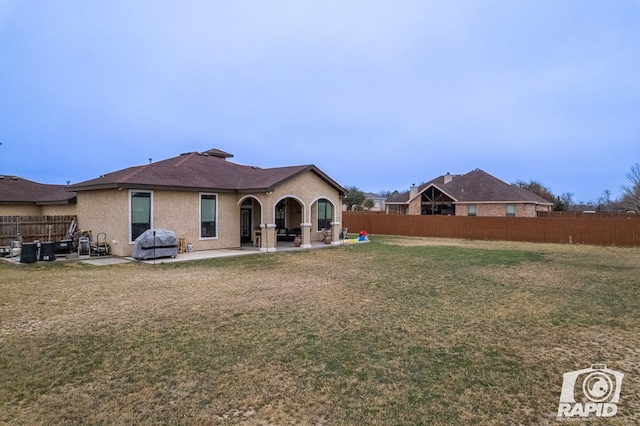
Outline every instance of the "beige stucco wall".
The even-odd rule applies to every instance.
[[[334,208],[334,226],[338,227],[342,222],[341,203],[338,192],[313,173],[308,172],[293,179],[278,187],[271,194],[263,193],[248,194],[205,192],[217,195],[217,238],[199,238],[199,225],[200,192],[153,190],[152,213],[152,224],[154,228],[164,228],[175,232],[177,237],[185,238],[187,242],[193,244],[194,250],[203,250],[240,247],[240,213],[242,200],[247,197],[254,198],[253,217],[253,227],[266,226],[267,232],[271,232],[269,241],[273,242],[275,238],[274,206],[283,198],[295,198],[302,206],[300,212],[294,211],[289,212],[288,223],[291,228],[300,227],[306,223],[310,240],[320,240],[322,235],[317,229],[316,201],[322,197],[332,201]],[[130,256],[134,245],[129,240],[129,204],[130,190],[114,190],[82,191],[78,193],[76,213],[78,217],[79,229],[92,231],[94,238],[98,232],[105,232],[113,255]]]
[[[32,205],[0,205],[0,216],[35,216],[42,215],[41,211],[40,206]]]
[[[76,215],[76,204],[72,203],[73,204],[47,205],[37,205],[33,204],[27,205],[0,205],[0,215],[5,216],[32,216],[55,215]]]
[[[129,192],[126,190],[115,190],[87,191],[78,192],[77,205],[78,230],[90,230],[95,239],[98,233],[105,232],[107,241],[111,246],[111,250],[112,254],[123,256],[131,254],[128,244]]]
[[[40,206],[41,208],[42,215],[76,215],[76,203],[71,204],[59,205],[44,205]]]
[[[152,226],[157,229],[173,230],[178,238],[184,237],[197,250],[239,246],[239,206],[235,206],[238,195],[209,193],[218,195],[218,238],[199,239],[199,225],[200,192],[188,192],[157,190],[152,190]],[[78,196],[78,216],[79,228],[83,230],[91,230],[94,236],[100,232],[105,232],[110,243],[112,255],[127,256],[131,255],[133,248],[129,233],[129,204],[130,190],[121,190],[81,191]],[[235,229],[235,236],[231,231]]]
[[[269,210],[266,215],[268,223],[274,224],[274,207],[280,199],[291,197],[297,199],[302,205],[300,223],[296,224],[295,220],[297,216],[291,218],[290,227],[296,227],[305,224],[311,224],[311,226],[305,226],[304,229],[309,229],[309,235],[310,241],[320,241],[323,236],[317,225],[317,201],[320,199],[327,199],[333,204],[333,218],[334,228],[339,228],[342,224],[342,215],[341,200],[337,191],[314,173],[308,172],[293,179],[276,188],[273,194],[269,196]]]

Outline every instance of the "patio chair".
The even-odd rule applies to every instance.
[[[339,240],[343,242],[347,239],[348,232],[348,228],[347,227],[343,227],[339,235]]]

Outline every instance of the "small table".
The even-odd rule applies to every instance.
[[[254,230],[253,233],[253,246],[261,247],[261,230]]]

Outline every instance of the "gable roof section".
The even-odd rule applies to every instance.
[[[98,178],[79,183],[71,186],[75,191],[117,188],[161,188],[179,190],[213,190],[227,192],[269,191],[304,172],[313,172],[343,196],[346,190],[314,165],[305,165],[262,169],[258,167],[239,165],[225,160],[233,156],[223,151],[213,149],[200,153],[194,152],[182,154],[178,156],[157,162],[144,165],[131,167],[103,175]]]
[[[476,169],[462,175],[442,175],[418,187],[417,194],[421,194],[432,185],[451,197],[457,203],[474,203],[491,202],[514,203],[530,203],[546,205],[554,204],[524,188],[508,184],[480,169]],[[410,191],[398,195],[388,204],[402,204],[410,202]]]
[[[72,201],[76,196],[75,192],[67,190],[67,186],[61,185],[42,184],[15,176],[0,176],[0,203],[9,204],[66,204]]]

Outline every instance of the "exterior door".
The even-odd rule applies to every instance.
[[[241,211],[240,230],[241,240],[241,244],[247,244],[251,242],[252,234],[251,235],[252,226],[252,222],[251,218],[252,214],[252,210],[250,209],[242,208]]]

